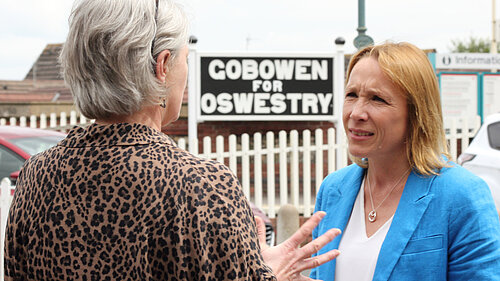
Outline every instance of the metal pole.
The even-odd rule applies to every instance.
[[[196,37],[192,36],[191,35],[190,39],[188,61],[188,123],[188,149],[191,153],[195,153],[198,151],[197,132],[197,125],[198,123],[197,116],[197,60],[196,46],[197,41]]]
[[[365,23],[365,4],[364,0],[358,0],[358,26],[357,30],[360,34],[364,34],[366,30]]]
[[[365,25],[365,1],[363,0],[358,0],[358,26],[357,30],[358,32],[358,36],[353,40],[354,46],[359,49],[358,50],[364,47],[369,45],[373,45],[374,43],[373,39],[369,36],[365,34],[367,29]]]

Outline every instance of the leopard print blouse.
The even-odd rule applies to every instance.
[[[181,149],[167,136],[145,125],[123,123],[110,125],[93,124],[86,128],[75,128],[55,147],[30,158],[21,171],[9,215],[5,246],[5,280],[270,280],[276,280],[271,271],[262,260],[252,213],[237,180],[227,167],[217,162],[199,158]]]

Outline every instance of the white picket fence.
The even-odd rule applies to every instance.
[[[196,144],[193,153],[205,158],[214,159],[227,165],[239,179],[246,197],[258,207],[265,211],[270,218],[274,218],[281,205],[293,204],[305,217],[309,217],[313,212],[315,196],[324,177],[328,174],[347,165],[347,153],[345,147],[339,147],[335,142],[335,129],[331,128],[326,131],[326,143],[324,143],[324,130],[316,129],[313,136],[310,130],[305,130],[299,135],[299,131],[293,130],[289,133],[281,130],[277,136],[272,132],[266,132],[265,137],[265,146],[263,140],[263,134],[257,132],[252,136],[245,134],[240,136],[232,135],[228,136],[228,148],[223,147],[226,140],[223,136],[217,136],[215,140],[215,152],[212,148],[212,140],[209,136],[203,138],[203,152],[196,151],[198,146]],[[178,139],[178,145],[182,148],[186,149],[186,139]],[[336,157],[341,157],[343,166],[336,167]]]
[[[61,112],[59,116],[55,113],[50,113],[49,115],[42,113],[40,116],[32,115],[28,118],[27,116],[4,118],[0,118],[0,125],[6,125],[36,128],[66,131],[76,125],[83,125],[88,124],[94,122],[94,120],[90,120],[75,111],[71,111],[69,115],[65,112]]]

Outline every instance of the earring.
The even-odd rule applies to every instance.
[[[160,106],[163,108],[166,108],[166,99],[163,99],[161,103],[160,102]]]

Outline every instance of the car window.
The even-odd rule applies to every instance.
[[[20,170],[25,161],[23,158],[16,154],[14,152],[2,145],[0,145],[0,180],[1,180],[6,177],[9,177],[11,173]]]
[[[491,147],[495,149],[500,150],[500,122],[496,122],[491,124],[487,127],[489,143]]]
[[[10,139],[9,141],[17,146],[30,155],[34,155],[54,146],[65,137],[63,136],[35,136],[31,137]]]

